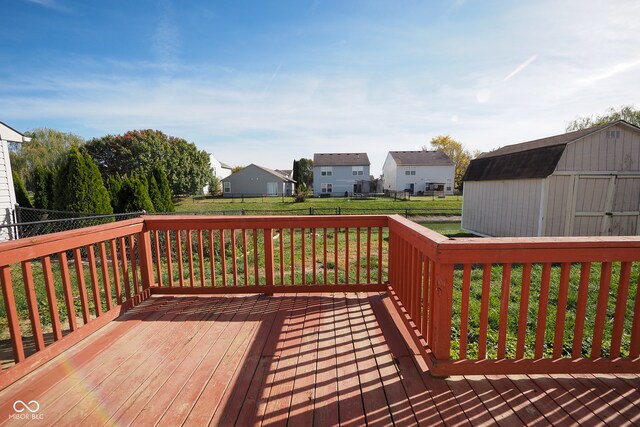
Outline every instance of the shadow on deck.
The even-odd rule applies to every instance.
[[[69,425],[146,425],[158,423],[165,425],[277,425],[385,425],[484,424],[636,424],[640,422],[640,377],[636,375],[564,375],[472,376],[438,379],[430,375],[410,340],[405,339],[385,293],[329,294],[202,296],[154,296],[0,393],[0,415],[14,414],[13,402],[37,400],[42,423]]]

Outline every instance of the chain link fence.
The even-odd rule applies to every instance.
[[[87,227],[111,222],[134,218],[144,214],[144,211],[121,214],[112,214],[104,215],[40,209],[27,208],[16,206],[13,212],[13,222],[9,224],[0,224],[0,237],[5,238],[0,240],[24,238]]]

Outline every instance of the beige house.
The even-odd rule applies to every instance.
[[[250,164],[242,169],[222,179],[223,196],[228,197],[237,197],[242,196],[247,197],[270,196],[288,196],[292,195],[295,189],[295,181],[285,174],[286,172],[277,171],[253,164]]]
[[[622,120],[586,129],[504,147],[482,155],[472,161],[464,177],[462,228],[475,234],[489,236],[559,236],[640,235],[640,128]]]

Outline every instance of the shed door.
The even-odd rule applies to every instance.
[[[268,182],[267,185],[267,194],[271,196],[277,195],[278,194],[277,189],[278,191],[278,183],[276,182]]]
[[[574,188],[574,216],[569,220],[573,223],[567,228],[573,231],[571,235],[587,236],[610,235],[639,235],[640,197],[640,176],[577,176]]]

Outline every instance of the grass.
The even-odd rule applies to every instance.
[[[179,199],[176,203],[176,212],[208,212],[232,211],[254,215],[265,214],[339,214],[372,214],[393,213],[415,215],[461,215],[462,203],[462,196],[447,196],[446,198],[428,197],[412,197],[411,200],[404,201],[391,198],[360,199],[340,198],[307,198],[304,202],[296,203],[292,197],[234,198],[218,198],[212,199],[191,197]]]

